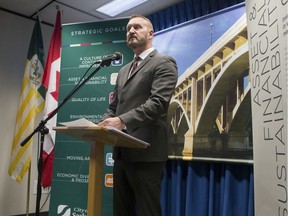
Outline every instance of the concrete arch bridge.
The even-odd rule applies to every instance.
[[[252,146],[251,103],[249,72],[248,47],[247,30],[245,15],[244,15],[218,40],[192,65],[180,76],[171,101],[168,112],[170,156],[176,155],[189,158],[195,156],[201,157],[206,156],[233,158],[237,157],[244,158],[251,157]]]

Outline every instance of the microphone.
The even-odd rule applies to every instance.
[[[94,63],[97,64],[101,64],[109,66],[110,65],[112,61],[116,60],[120,60],[122,58],[122,54],[118,52],[114,52],[116,53],[107,56],[101,60],[98,60]]]

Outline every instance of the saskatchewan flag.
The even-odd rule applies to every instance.
[[[18,111],[17,113],[15,129],[11,152],[10,164],[8,174],[18,182],[21,182],[25,174],[28,170],[30,166],[31,158],[32,143],[33,139],[30,139],[22,148],[20,144],[26,137],[32,133],[35,127],[36,123],[36,116],[43,110],[44,106],[44,100],[40,93],[41,86],[43,73],[44,57],[44,53],[42,35],[38,16],[33,30],[33,31],[25,66],[24,76],[23,80]]]

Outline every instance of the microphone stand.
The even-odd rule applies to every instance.
[[[73,95],[89,80],[102,68],[105,66],[110,66],[111,62],[114,59],[109,59],[105,60],[102,60],[98,67],[82,82],[71,91],[64,99],[56,109],[52,111],[50,115],[45,119],[40,122],[39,124],[30,135],[25,138],[20,144],[22,147],[33,137],[35,133],[39,132],[41,134],[40,149],[40,153],[38,161],[38,177],[37,188],[36,207],[36,216],[40,216],[40,204],[42,192],[41,184],[43,160],[42,155],[44,140],[45,135],[49,133],[49,129],[45,126],[48,121],[58,113],[58,112],[61,108],[71,97]],[[99,62],[95,62],[91,67],[95,64]]]

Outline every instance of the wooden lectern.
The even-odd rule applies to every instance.
[[[146,148],[149,144],[141,140],[137,139],[118,130],[114,128],[108,127],[91,126],[87,127],[71,127],[62,126],[52,128],[56,131],[73,137],[87,142],[91,144],[90,157],[89,168],[88,191],[88,205],[87,209],[88,213],[88,216],[101,216],[102,208],[102,187],[103,181],[102,176],[104,157],[104,145],[114,146],[136,148]]]

